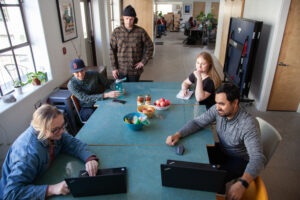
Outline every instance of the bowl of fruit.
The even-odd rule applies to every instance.
[[[152,118],[154,114],[155,110],[155,107],[151,105],[141,105],[137,107],[137,111],[140,113],[141,113],[145,114],[148,118]]]
[[[148,125],[146,124],[147,120],[147,116],[146,115],[142,113],[134,112],[135,113],[130,113],[126,115],[123,117],[123,121],[129,129],[136,131],[141,130],[143,126],[144,125]]]
[[[166,99],[162,98],[161,98],[158,100],[154,101],[154,106],[156,110],[167,110],[170,106],[170,101]]]

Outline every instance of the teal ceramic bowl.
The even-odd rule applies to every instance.
[[[126,115],[123,117],[123,121],[125,124],[130,130],[137,131],[142,129],[143,125],[141,122],[138,124],[127,123],[126,121],[130,122],[133,120],[134,116],[137,116],[139,118],[141,117],[147,119],[147,116],[146,115],[142,113],[134,112],[135,113],[130,113]],[[125,119],[126,119],[128,120],[125,121]]]

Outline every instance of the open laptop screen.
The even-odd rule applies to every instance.
[[[97,175],[92,177],[88,176],[88,175],[85,171],[81,171],[79,177],[70,178],[66,178],[65,180],[70,190],[71,194],[75,197],[89,196],[94,195],[108,194],[127,193],[127,171],[126,167],[121,167],[122,168],[99,169]]]

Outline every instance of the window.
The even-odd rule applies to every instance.
[[[13,82],[19,80],[23,82],[27,82],[26,74],[30,72],[36,72],[36,69],[32,52],[31,46],[29,42],[25,25],[23,16],[22,5],[22,0],[0,0],[0,97],[13,91]]]
[[[158,13],[161,11],[163,15],[168,14],[166,13],[172,12],[172,4],[158,4],[157,7]]]

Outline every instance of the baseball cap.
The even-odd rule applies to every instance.
[[[82,71],[85,67],[84,61],[80,59],[75,59],[71,61],[70,66],[71,73],[73,73],[77,72]]]

